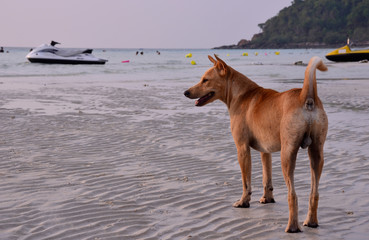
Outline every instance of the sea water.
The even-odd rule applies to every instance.
[[[259,81],[298,80],[303,78],[304,67],[312,56],[320,56],[323,61],[331,66],[328,72],[323,74],[318,74],[318,79],[368,79],[368,64],[350,63],[334,63],[325,59],[324,55],[332,49],[306,49],[266,50],[262,49],[250,50],[225,50],[203,49],[96,49],[93,53],[96,57],[108,59],[106,65],[55,65],[31,63],[25,58],[30,48],[4,48],[9,53],[0,53],[0,78],[35,77],[43,78],[64,77],[91,78],[98,76],[99,81],[109,81],[109,79],[119,79],[123,81],[140,81],[151,82],[156,81],[163,82],[167,81],[174,82],[178,80],[189,79],[194,82],[198,81],[205,70],[213,64],[208,59],[208,55],[217,55],[235,69],[246,75],[250,78]],[[192,53],[192,58],[186,58],[187,53]],[[293,64],[300,61],[304,64],[302,66]],[[136,51],[143,52],[143,54],[136,55]],[[194,61],[197,65],[192,65],[190,61]],[[245,52],[249,56],[243,56]]]
[[[226,49],[222,50],[208,49],[95,49],[93,54],[97,57],[109,60],[105,65],[74,65],[52,64],[31,63],[25,58],[30,48],[5,48],[5,53],[0,53],[0,89],[7,92],[11,89],[24,91],[24,99],[11,101],[5,96],[0,96],[0,107],[19,107],[29,109],[39,107],[40,100],[27,95],[31,88],[41,92],[42,87],[79,89],[82,91],[81,98],[85,96],[82,89],[93,87],[102,88],[107,87],[133,89],[141,89],[150,85],[150,91],[155,91],[161,96],[169,95],[162,104],[176,104],[180,100],[182,105],[183,93],[186,89],[199,81],[206,70],[212,66],[207,56],[216,54],[229,65],[264,87],[283,91],[293,88],[301,88],[303,83],[305,69],[311,57],[320,56],[328,67],[328,72],[317,71],[318,89],[319,96],[325,101],[325,98],[322,91],[332,89],[336,86],[348,85],[353,86],[357,89],[366,89],[369,81],[369,63],[336,63],[329,61],[323,56],[333,49],[278,49],[232,50]],[[356,100],[352,99],[353,103],[347,104],[353,107],[363,109],[369,108],[363,99]],[[331,99],[333,105],[340,101],[341,97],[336,95],[337,99]],[[50,111],[55,107],[51,105],[46,108]],[[186,57],[189,53],[193,54],[191,58]],[[198,111],[195,107],[192,111]]]
[[[59,86],[75,88],[84,88],[90,86],[129,88],[141,89],[145,86],[156,87],[160,95],[171,94],[181,95],[186,89],[199,81],[206,70],[212,66],[207,56],[216,54],[229,65],[264,87],[283,91],[293,88],[301,88],[303,83],[305,69],[311,57],[320,56],[328,67],[328,72],[317,71],[318,90],[331,89],[338,84],[352,85],[354,80],[356,89],[365,89],[369,80],[369,63],[336,63],[329,61],[323,56],[333,49],[267,49],[244,50],[187,49],[95,49],[93,54],[97,57],[109,60],[105,65],[74,65],[52,64],[31,63],[25,58],[30,48],[5,48],[6,53],[0,53],[0,83],[5,83],[0,86],[0,90],[12,88],[17,89],[24,88],[25,93],[29,88],[39,88],[42,84],[50,86]],[[366,108],[367,106],[360,100],[359,108]],[[191,58],[186,57],[189,53],[193,54]],[[352,103],[353,107],[358,103]]]

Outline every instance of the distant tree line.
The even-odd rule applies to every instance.
[[[352,41],[358,45],[362,45],[369,44],[369,0],[294,0],[291,6],[281,10],[277,16],[271,18],[264,23],[257,25],[261,28],[262,32],[254,35],[251,41],[241,40],[237,45],[227,46],[222,46],[226,48],[280,48],[303,47],[322,47],[338,45],[344,45],[348,35]]]

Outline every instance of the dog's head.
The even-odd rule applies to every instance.
[[[226,78],[230,72],[230,68],[226,64],[226,63],[215,55],[216,60],[209,56],[208,55],[209,60],[215,65],[212,68],[208,69],[202,77],[199,83],[190,88],[184,92],[185,96],[191,99],[198,99],[195,104],[197,106],[203,106],[216,100],[224,98],[225,87],[226,83]]]

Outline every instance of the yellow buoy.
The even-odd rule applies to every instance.
[[[191,62],[192,65],[196,65],[196,63],[193,59]]]
[[[255,52],[255,56],[258,56],[258,52]]]
[[[225,55],[228,56],[230,56],[230,54]]]
[[[277,55],[279,55],[281,53],[278,51],[274,53]]]
[[[190,53],[185,56],[187,58],[191,58],[192,57],[192,53]]]
[[[248,56],[248,54],[249,53],[245,52],[241,55],[244,56]]]

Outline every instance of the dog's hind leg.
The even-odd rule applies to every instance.
[[[298,222],[298,199],[295,191],[294,184],[294,173],[296,161],[297,153],[299,146],[295,147],[286,142],[286,143],[282,145],[281,156],[281,161],[282,169],[286,185],[287,185],[288,191],[289,218],[288,224],[285,230],[286,232],[293,233],[301,232]]]
[[[318,227],[317,211],[319,198],[318,188],[319,182],[323,167],[324,163],[323,148],[323,144],[314,142],[309,148],[308,151],[310,160],[311,172],[311,190],[309,202],[309,208],[306,220],[304,221],[304,225],[310,227],[314,228]]]
[[[275,201],[273,195],[272,175],[272,158],[270,153],[261,153],[261,157],[263,170],[263,180],[264,194],[262,198],[260,199],[260,203],[266,204],[267,203],[274,203]]]
[[[242,178],[243,189],[243,193],[241,199],[237,201],[232,205],[235,207],[243,208],[247,208],[251,205],[249,203],[251,199],[251,193],[252,195],[251,188],[251,157],[250,148],[247,146],[243,146],[241,147],[237,147],[238,155],[238,159],[241,170]]]

